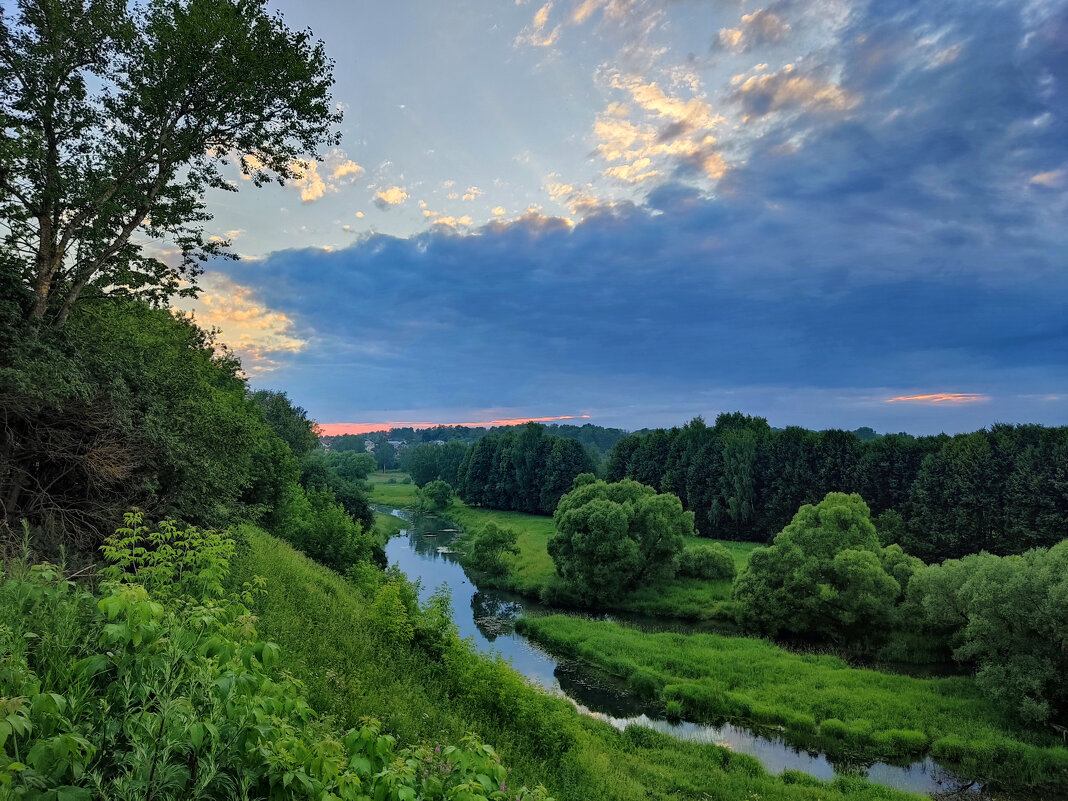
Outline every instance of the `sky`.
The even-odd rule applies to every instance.
[[[312,28],[335,61],[335,99],[344,112],[342,142],[286,185],[258,189],[232,175],[239,192],[210,195],[213,234],[229,241],[241,260],[209,263],[194,313],[241,356],[253,387],[281,389],[324,425],[568,417],[629,429],[677,424],[735,409],[768,418],[770,424],[928,433],[974,430],[1000,421],[1068,425],[1068,1],[940,2],[564,0],[353,3],[345,0],[272,2],[293,28]]]

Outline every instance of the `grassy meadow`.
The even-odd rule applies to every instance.
[[[766,640],[705,634],[648,633],[614,624],[558,615],[521,620],[518,629],[557,652],[566,653],[627,680],[634,692],[663,702],[668,710],[692,720],[727,719],[783,729],[790,740],[801,746],[815,746],[841,758],[881,759],[912,758],[930,753],[946,764],[958,766],[963,774],[1012,786],[1068,786],[1068,752],[1051,733],[1025,730],[982,696],[971,677],[918,678],[850,667],[836,656],[791,653]]]
[[[546,548],[554,529],[552,517],[471,507],[456,499],[441,514],[457,522],[466,533],[492,522],[517,531],[519,554],[504,557],[510,572],[502,577],[478,577],[481,584],[511,590],[529,596],[539,596],[555,575],[555,568]],[[612,610],[653,616],[700,620],[733,619],[730,580],[711,581],[682,577],[678,577],[659,586],[643,587],[612,605]],[[401,484],[405,474],[399,470],[375,474],[369,479],[372,502],[400,507],[413,504],[416,498],[415,484]],[[693,537],[687,539],[687,545],[720,542],[729,550],[739,571],[744,566],[750,553],[759,544]]]
[[[609,799],[620,801],[735,801],[739,799],[764,799],[770,801],[915,801],[920,798],[846,776],[826,784],[798,773],[770,776],[754,758],[711,745],[684,743],[650,730],[632,727],[622,734],[608,725],[580,714],[569,702],[534,689],[504,662],[486,660],[454,637],[443,658],[431,658],[418,641],[408,646],[386,643],[373,634],[374,603],[343,577],[309,560],[288,545],[256,529],[244,527],[247,543],[236,561],[232,578],[235,587],[255,575],[267,579],[267,592],[255,604],[258,632],[280,645],[284,665],[302,681],[312,706],[344,727],[355,724],[364,716],[375,715],[400,743],[455,741],[469,731],[492,743],[512,771],[511,784],[545,784],[558,801]]]

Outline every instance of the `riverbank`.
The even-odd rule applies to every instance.
[[[255,575],[265,577],[268,591],[255,603],[259,633],[282,645],[286,666],[303,682],[312,706],[346,726],[367,715],[375,715],[400,743],[453,741],[470,731],[493,745],[513,771],[510,783],[545,784],[559,801],[584,801],[588,799],[722,801],[753,797],[773,801],[915,801],[921,797],[873,785],[855,776],[842,776],[829,784],[795,771],[774,778],[755,759],[712,745],[683,742],[648,729],[633,726],[622,732],[578,712],[569,701],[535,690],[503,661],[482,658],[453,635],[443,656],[432,654],[425,643],[387,644],[373,634],[374,603],[342,577],[312,562],[281,541],[248,526],[248,544],[235,561],[235,586]]]
[[[731,720],[746,724],[781,727],[787,739],[800,747],[815,747],[842,759],[904,759],[929,754],[966,777],[1015,789],[1046,788],[1063,792],[1068,786],[1068,753],[1051,734],[1023,729],[980,694],[969,676],[922,679],[851,667],[831,655],[798,655],[760,639],[699,634],[649,633],[611,623],[558,615],[522,619],[516,629],[558,653],[567,654],[624,679],[636,693],[659,701],[669,710],[690,720]]]
[[[552,517],[471,507],[456,499],[440,514],[462,526],[463,534],[455,544],[462,551],[466,537],[489,523],[516,530],[519,553],[503,557],[508,572],[501,576],[475,575],[479,585],[501,589],[564,606],[577,605],[556,582],[555,567],[546,547],[555,530]],[[607,606],[603,610],[693,621],[718,621],[733,624],[734,608],[731,599],[732,582],[728,580],[706,580],[678,577],[654,587],[641,588]],[[405,507],[416,503],[416,486],[402,483],[406,474],[397,471],[374,474],[370,480],[372,503]],[[731,554],[739,571],[746,564],[749,554],[760,544],[693,537],[687,539],[687,546],[721,542]]]

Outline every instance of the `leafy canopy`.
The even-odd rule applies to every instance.
[[[683,547],[684,537],[693,535],[693,513],[684,511],[678,498],[670,494],[659,494],[653,488],[628,479],[610,484],[583,473],[576,478],[573,490],[561,498],[554,517],[556,532],[547,546],[560,576],[579,594],[592,600],[605,601],[617,598],[628,591],[674,574],[678,555]]]
[[[866,503],[857,494],[830,493],[817,505],[803,505],[790,523],[776,536],[772,546],[754,550],[744,571],[740,574],[735,585],[735,597],[740,601],[742,621],[753,629],[770,634],[785,632],[822,635],[834,639],[858,640],[888,627],[910,577],[923,563],[904,554],[898,546],[882,549]]]
[[[332,63],[309,32],[288,29],[280,14],[269,14],[264,0],[152,0],[138,5],[119,0],[18,0],[0,12],[0,223],[4,229],[3,256],[17,260],[22,284],[31,294],[23,315],[38,328],[43,321],[60,327],[86,289],[98,293],[136,293],[156,298],[196,289],[182,281],[194,278],[203,259],[225,253],[226,242],[212,242],[203,227],[211,217],[203,203],[206,190],[236,191],[221,168],[233,161],[255,185],[298,176],[321,147],[338,143],[334,130],[342,115],[331,103]],[[157,259],[139,242],[166,240],[180,255],[175,263]]]

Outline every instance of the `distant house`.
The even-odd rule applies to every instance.
[[[369,439],[365,439],[364,443],[364,447],[366,452],[374,452],[374,444],[373,440]]]
[[[403,440],[388,440],[388,443],[392,446],[397,449],[401,449],[407,447],[407,442]]]
[[[438,446],[442,446],[446,444],[444,440],[437,439],[439,440],[435,440],[430,443]]]

